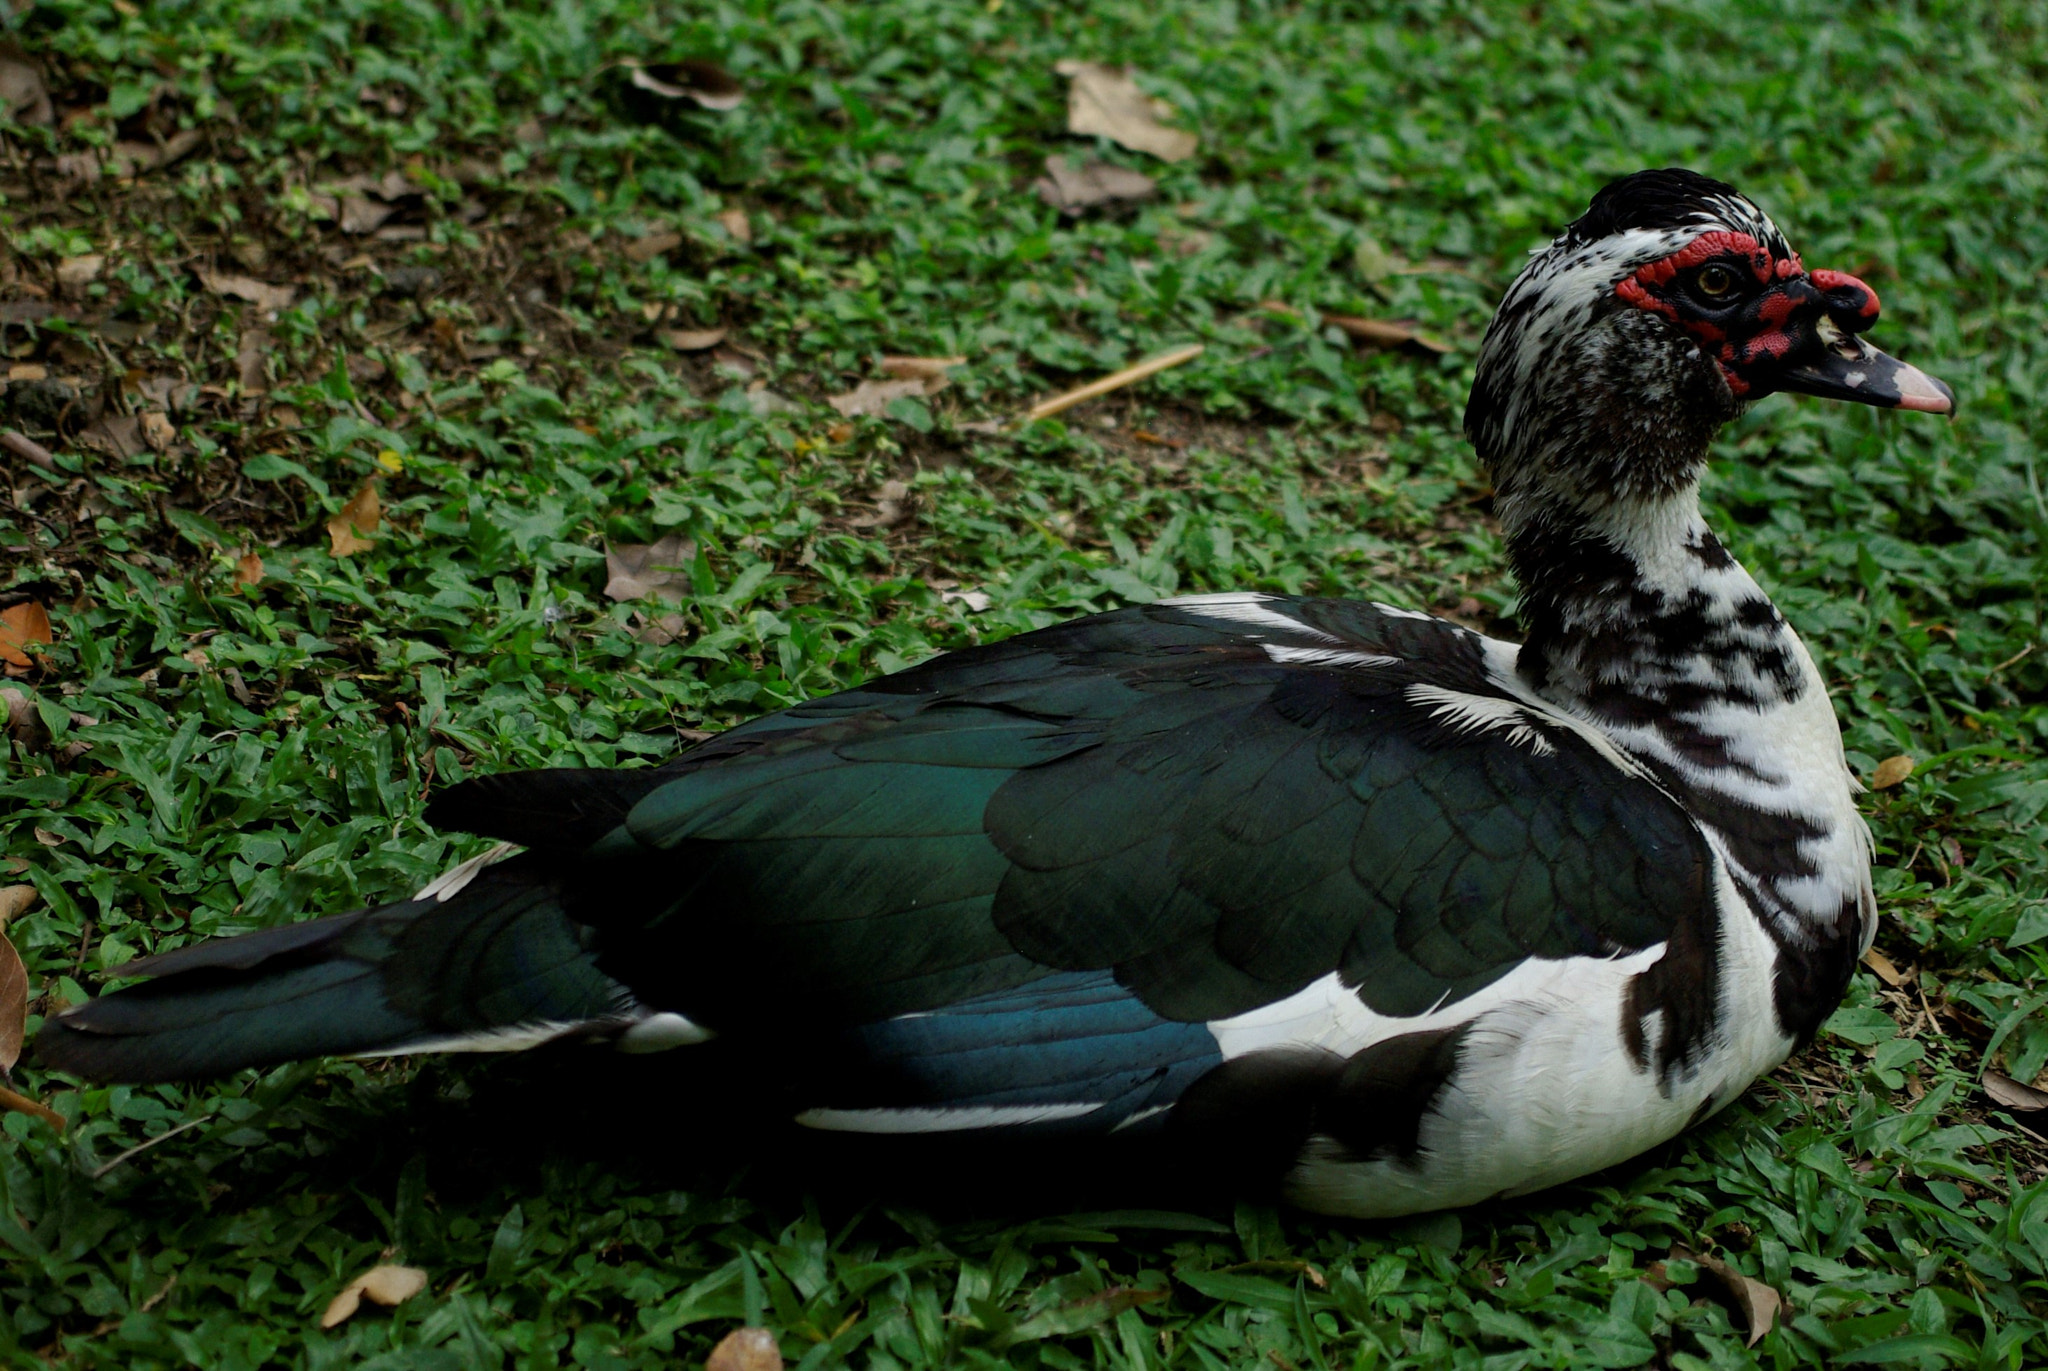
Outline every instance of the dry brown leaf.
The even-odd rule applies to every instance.
[[[332,555],[338,557],[349,556],[369,549],[375,544],[369,536],[375,532],[381,519],[381,506],[374,476],[365,481],[346,505],[334,516],[327,521],[326,528],[330,535]]]
[[[1871,969],[1880,979],[1893,988],[1902,988],[1912,977],[1899,971],[1895,964],[1883,953],[1873,946],[1863,954],[1862,963]]]
[[[680,246],[684,241],[681,234],[671,231],[658,231],[630,241],[622,251],[629,260],[639,263],[646,263]]]
[[[77,439],[87,446],[125,460],[139,455],[146,449],[139,419],[135,415],[107,414],[80,432]]]
[[[2033,1113],[2048,1110],[2048,1093],[2018,1081],[2000,1072],[1987,1070],[1982,1077],[1982,1085],[1986,1093],[1994,1103],[2016,1113]]]
[[[947,384],[945,376],[941,374],[923,378],[879,381],[863,380],[853,391],[826,399],[828,404],[843,417],[879,416],[885,414],[889,404],[898,399],[935,394]]]
[[[877,511],[872,515],[861,516],[848,521],[851,527],[861,528],[890,526],[901,521],[906,514],[905,505],[909,495],[909,487],[904,481],[891,479],[882,483],[873,494]]]
[[[966,364],[967,357],[927,357],[883,356],[878,363],[879,369],[892,378],[925,380],[946,377],[950,369]]]
[[[729,1332],[714,1348],[705,1365],[705,1371],[782,1371],[784,1364],[776,1337],[769,1329],[758,1327],[745,1327]]]
[[[236,359],[238,381],[243,392],[250,395],[261,394],[267,390],[266,356],[273,339],[266,329],[252,329],[241,332]]]
[[[1096,160],[1077,165],[1070,163],[1064,156],[1047,157],[1045,164],[1046,175],[1034,183],[1034,190],[1042,200],[1066,215],[1077,215],[1086,209],[1132,205],[1150,198],[1157,193],[1157,181],[1143,173]]]
[[[688,620],[683,614],[670,613],[651,620],[643,620],[642,626],[634,633],[636,641],[656,646],[664,646],[680,640],[688,634]]]
[[[360,194],[350,194],[340,197],[337,208],[338,228],[345,234],[360,236],[373,233],[398,212],[398,206],[381,202]]]
[[[203,286],[212,292],[247,301],[266,311],[282,310],[290,305],[296,294],[296,287],[267,284],[246,276],[211,271],[201,268],[196,273]]]
[[[333,1298],[320,1320],[321,1328],[332,1328],[351,1318],[358,1310],[364,1297],[384,1307],[395,1307],[426,1289],[428,1274],[421,1269],[396,1265],[378,1265],[360,1275]]]
[[[50,125],[54,119],[54,109],[38,69],[18,45],[11,43],[0,44],[0,114],[22,125]]]
[[[0,661],[8,675],[23,675],[33,668],[33,659],[26,649],[31,644],[48,644],[52,642],[52,627],[46,608],[39,602],[30,599],[0,611]]]
[[[30,884],[14,884],[0,887],[0,930],[4,930],[8,922],[22,914],[33,905],[38,898],[37,888]]]
[[[736,108],[745,101],[744,90],[740,83],[716,63],[701,59],[686,59],[682,61],[650,64],[627,63],[630,82],[634,87],[668,99],[685,99],[704,109],[723,112]]]
[[[11,687],[0,688],[0,721],[7,736],[31,751],[38,748],[49,740],[34,701],[22,691]]]
[[[730,208],[717,213],[715,219],[733,240],[742,245],[748,245],[754,240],[751,222],[744,210],[737,208]]]
[[[104,256],[97,254],[86,254],[60,259],[55,271],[57,284],[69,293],[77,293],[100,276],[105,264]]]
[[[1916,763],[1912,757],[1900,754],[1885,759],[1878,763],[1873,774],[1871,784],[1873,789],[1883,790],[1898,786],[1913,773]]]
[[[1200,142],[1196,134],[1160,123],[1158,106],[1137,87],[1129,67],[1117,67],[1065,58],[1056,64],[1055,70],[1070,80],[1068,99],[1068,131],[1078,135],[1103,135],[1127,149],[1150,154],[1170,163],[1192,157]]]
[[[202,134],[197,129],[187,129],[173,135],[161,144],[126,140],[116,142],[106,155],[103,173],[118,178],[131,178],[173,164],[186,156],[202,142]]]
[[[1693,1253],[1681,1246],[1674,1246],[1671,1259],[1692,1261],[1715,1277],[1726,1290],[1746,1320],[1747,1332],[1746,1346],[1753,1347],[1770,1332],[1783,1305],[1783,1298],[1773,1287],[1744,1274],[1718,1257]]]
[[[245,549],[236,560],[235,577],[236,584],[243,586],[254,586],[260,584],[265,574],[264,564],[259,554],[254,549]]]
[[[1337,327],[1358,343],[1386,348],[1414,346],[1436,354],[1443,354],[1452,350],[1449,343],[1433,335],[1418,331],[1411,323],[1375,320],[1356,316],[1325,314],[1321,317],[1325,324]]]
[[[1418,331],[1411,323],[1370,319],[1358,316],[1325,313],[1320,316],[1323,325],[1335,327],[1361,345],[1388,348],[1411,346],[1439,355],[1451,351],[1451,345],[1438,337]],[[1292,318],[1301,318],[1299,311],[1281,301],[1267,300],[1258,307],[1263,311]]]
[[[166,451],[176,439],[176,431],[167,414],[159,411],[148,411],[138,415],[142,439],[150,448],[160,453]]]
[[[689,565],[695,560],[696,548],[693,540],[672,533],[651,545],[606,546],[608,580],[603,592],[608,599],[621,602],[652,598],[675,603],[682,599],[690,586]]]
[[[28,992],[28,977],[20,956],[4,932],[0,930],[0,1077],[8,1076],[19,1059],[25,1039]],[[4,921],[0,921],[0,929],[4,929]]]
[[[726,339],[729,331],[723,327],[704,330],[666,329],[657,331],[656,336],[667,347],[680,352],[704,351],[714,347]]]

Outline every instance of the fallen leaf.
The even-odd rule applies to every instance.
[[[0,916],[0,1077],[8,1076],[19,1059],[25,1038],[28,994],[28,976],[18,953],[4,931],[7,919]],[[30,900],[34,898],[34,886],[11,886],[0,890],[0,903],[17,891],[26,891]],[[25,900],[18,904],[17,909],[28,907]]]
[[[622,602],[652,597],[673,603],[681,600],[690,586],[688,567],[695,560],[696,548],[693,540],[673,533],[651,545],[606,546],[608,580],[603,593],[609,599]]]
[[[1874,972],[1880,979],[1893,988],[1900,988],[1907,984],[1911,977],[1900,972],[1887,956],[1873,946],[1863,954],[1862,962]]]
[[[260,584],[265,574],[264,564],[259,554],[252,549],[245,549],[237,559],[234,579],[239,586],[254,586]]]
[[[853,425],[842,422],[829,425],[824,432],[828,441],[835,444],[842,444],[852,440],[857,431]]]
[[[359,236],[373,233],[398,212],[398,206],[373,200],[364,195],[351,194],[340,197],[338,204],[337,225],[342,233]]]
[[[116,142],[106,155],[104,174],[119,178],[131,178],[173,164],[186,156],[200,144],[202,136],[198,129],[187,129],[173,135],[161,144],[126,140]]]
[[[851,527],[861,528],[889,526],[901,521],[906,512],[904,507],[909,494],[909,486],[904,482],[894,479],[883,482],[872,495],[876,505],[875,514],[857,517],[849,521]]]
[[[421,1269],[396,1265],[378,1265],[358,1276],[334,1297],[323,1314],[320,1323],[321,1328],[332,1328],[351,1318],[358,1310],[364,1297],[379,1305],[394,1308],[427,1288],[428,1274]]]
[[[0,612],[0,661],[8,675],[25,675],[33,666],[33,659],[26,649],[30,644],[48,644],[52,642],[52,629],[47,610],[40,602],[29,599]]]
[[[365,480],[356,493],[338,513],[327,521],[326,528],[330,535],[332,555],[338,557],[349,556],[369,549],[375,544],[369,536],[375,532],[381,519],[381,505],[376,488],[375,476]]]
[[[969,612],[975,613],[983,612],[991,607],[992,599],[988,592],[977,590],[958,591],[951,590],[942,592],[941,601],[945,604],[958,603],[964,605]]]
[[[1748,1331],[1746,1346],[1753,1347],[1772,1330],[1783,1303],[1781,1295],[1770,1286],[1744,1274],[1720,1258],[1710,1255],[1697,1255],[1681,1246],[1673,1246],[1671,1259],[1690,1261],[1711,1274],[1722,1284],[1745,1319]]]
[[[2010,1110],[2025,1113],[2048,1111],[2048,1093],[2022,1083],[1998,1071],[1986,1071],[1982,1078],[1983,1088],[1992,1101]]]
[[[238,380],[244,394],[254,395],[264,393],[267,389],[266,355],[273,340],[267,330],[251,329],[240,333],[236,358]]]
[[[0,44],[0,114],[13,121],[25,125],[50,125],[54,118],[54,110],[45,85],[37,68],[20,47],[12,43]]]
[[[1066,215],[1077,215],[1086,209],[1132,205],[1153,197],[1157,191],[1157,181],[1143,173],[1095,160],[1075,166],[1064,157],[1055,155],[1047,158],[1045,164],[1046,175],[1033,184],[1040,198]]]
[[[1437,354],[1449,352],[1452,345],[1432,335],[1423,333],[1407,322],[1378,320],[1349,315],[1325,313],[1320,316],[1323,325],[1336,327],[1359,344],[1387,348],[1412,346]],[[1269,300],[1261,303],[1260,310],[1292,318],[1302,317],[1299,311],[1279,301]]]
[[[37,888],[30,884],[14,884],[0,888],[0,931],[4,931],[6,924],[29,909],[39,897]]]
[[[138,456],[146,449],[139,419],[132,415],[108,414],[79,432],[78,440],[88,446],[124,460]]]
[[[631,85],[667,99],[687,100],[704,109],[724,112],[735,108],[744,102],[744,90],[740,83],[716,63],[701,59],[686,59],[681,61],[650,64],[626,63]]]
[[[1913,774],[1916,764],[1913,758],[1902,753],[1885,759],[1878,763],[1873,774],[1871,784],[1873,789],[1881,790],[1896,787]]]
[[[138,416],[143,440],[152,449],[160,453],[166,451],[176,439],[176,431],[167,414],[157,411],[147,411]]]
[[[1065,58],[1056,64],[1055,70],[1070,80],[1068,96],[1068,131],[1078,135],[1103,135],[1127,149],[1150,154],[1170,163],[1192,157],[1200,142],[1195,133],[1162,125],[1156,104],[1137,87],[1129,67],[1117,67]]]
[[[636,641],[656,646],[664,646],[684,638],[688,631],[688,620],[684,615],[672,613],[644,622],[642,627],[634,634]]]
[[[68,293],[80,293],[86,285],[97,279],[103,270],[105,258],[98,254],[86,254],[60,259],[55,271],[57,284]]]
[[[797,415],[803,413],[803,406],[790,398],[766,387],[765,382],[757,381],[748,387],[745,398],[749,409],[755,416],[764,418],[776,415]]]
[[[742,245],[748,245],[754,240],[751,222],[744,210],[737,208],[729,208],[718,213],[715,219],[733,240]]]
[[[889,376],[898,379],[921,379],[944,378],[950,369],[966,364],[967,357],[927,357],[883,356],[878,363],[879,369]]]
[[[37,842],[44,846],[54,848],[62,845],[65,841],[64,837],[38,825],[32,828],[32,835]]]
[[[885,413],[889,404],[898,399],[934,394],[945,387],[946,378],[942,374],[926,378],[877,381],[864,379],[853,391],[827,398],[827,404],[844,417],[879,416]]]
[[[245,300],[267,311],[282,310],[290,305],[296,294],[296,287],[267,284],[246,276],[210,271],[202,268],[195,271],[203,286],[214,293]]]
[[[50,740],[34,701],[21,690],[12,687],[0,688],[0,719],[6,735],[28,750],[36,750]]]
[[[680,246],[684,241],[681,234],[671,231],[661,231],[648,234],[630,241],[623,250],[623,255],[633,262],[646,263]]]
[[[704,330],[666,329],[657,331],[656,336],[667,347],[680,352],[704,351],[714,347],[726,339],[729,331],[723,327]]]
[[[1325,314],[1321,317],[1325,324],[1336,327],[1359,343],[1386,348],[1414,346],[1436,354],[1443,354],[1452,350],[1449,343],[1433,335],[1421,332],[1407,322],[1373,320],[1356,316]]]
[[[705,1364],[705,1371],[782,1371],[784,1364],[776,1337],[769,1329],[758,1327],[743,1327],[727,1334],[715,1347]]]

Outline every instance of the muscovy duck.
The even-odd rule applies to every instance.
[[[1949,389],[1860,341],[1880,306],[1861,280],[1803,266],[1769,218],[1729,186],[1680,169],[1618,179],[1514,280],[1482,345],[1465,429],[1492,475],[1528,638],[1521,647],[1387,605],[1251,593],[1197,595],[1111,612],[970,649],[738,726],[654,770],[537,770],[472,779],[438,795],[428,821],[523,846],[466,863],[405,902],[187,947],[120,967],[142,983],[54,1015],[38,1038],[43,1061],[97,1080],[187,1079],[314,1055],[510,1049],[581,1036],[641,1050],[747,1035],[813,1064],[798,1122],[860,1132],[1150,1130],[1274,1165],[1293,1201],[1336,1214],[1385,1217],[1527,1192],[1625,1160],[1710,1115],[1816,1034],[1875,930],[1869,844],[1826,690],[1802,642],[1701,519],[1696,485],[1717,427],[1776,390],[1945,414]]]

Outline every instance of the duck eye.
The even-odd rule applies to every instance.
[[[1700,294],[1711,299],[1721,299],[1732,293],[1736,289],[1737,279],[1734,272],[1724,264],[1714,263],[1706,266],[1695,276],[1695,285]]]

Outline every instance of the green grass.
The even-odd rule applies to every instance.
[[[1163,1212],[1034,1158],[990,1161],[978,1203],[735,1140],[748,1082],[698,1080],[687,1063],[309,1064],[198,1088],[83,1088],[26,1066],[15,1077],[71,1120],[63,1136],[10,1114],[0,1164],[0,1357],[81,1367],[650,1367],[695,1363],[737,1322],[767,1323],[802,1365],[2005,1367],[2048,1363],[2048,1180],[2043,1151],[1975,1093],[1987,1065],[2031,1080],[2048,1064],[2048,653],[2041,652],[2044,505],[2031,422],[2048,394],[2048,9],[2033,5],[1020,3],[449,4],[267,0],[129,6],[58,0],[6,21],[47,74],[63,129],[7,129],[4,298],[66,307],[0,333],[4,361],[74,383],[68,412],[25,380],[0,397],[0,418],[58,452],[55,474],[0,456],[0,592],[50,606],[58,638],[23,688],[52,736],[0,752],[0,881],[32,881],[43,900],[13,925],[39,1015],[138,953],[394,897],[474,847],[420,826],[429,786],[512,766],[640,763],[734,721],[958,645],[1169,591],[1245,588],[1382,597],[1513,630],[1513,590],[1458,421],[1478,335],[1517,261],[1615,172],[1678,161],[1734,181],[1776,214],[1809,263],[1857,271],[1885,300],[1878,340],[1956,386],[1954,424],[1775,398],[1726,433],[1707,493],[1715,521],[1816,651],[1861,772],[1902,751],[1919,770],[1871,800],[1885,951],[1919,980],[1899,992],[1864,973],[1820,1044],[1710,1125],[1609,1174],[1524,1202],[1397,1226],[1338,1223],[1234,1200],[1225,1183]],[[1062,137],[1061,55],[1134,62],[1204,145],[1171,168]],[[682,638],[657,647],[604,595],[603,547],[674,533],[695,541]],[[1048,153],[1103,155],[1157,175],[1160,198],[1121,217],[1060,221],[1028,188]],[[738,112],[645,114],[602,69],[624,56],[717,58],[749,89]],[[959,427],[1190,340],[1201,360],[1010,439]],[[891,353],[968,356],[950,390],[846,429],[824,406]],[[1258,313],[1260,302],[1419,321],[1457,345],[1448,357],[1352,351],[1336,331]],[[1674,1244],[1716,1253],[1787,1295],[1787,1318],[1752,1351],[1713,1281],[1682,1259],[1646,1278]],[[319,210],[323,183],[396,169],[413,178],[394,239],[342,234]],[[53,158],[192,128],[200,145],[163,171],[61,191]],[[267,396],[244,395],[236,357],[254,311],[203,288],[195,267],[299,287],[269,328]],[[321,1333],[327,1299],[385,1252],[431,1272],[427,1294]],[[159,377],[178,385],[175,445],[120,457],[84,441],[91,414],[162,408]],[[392,452],[375,550],[337,560],[322,525]],[[660,327],[730,326],[743,353],[672,355],[651,337]],[[100,278],[67,298],[56,263],[102,254]],[[885,480],[908,483],[907,519],[872,521]],[[658,230],[684,241],[645,263],[625,246]],[[245,545],[266,564],[260,588],[234,582]],[[941,595],[949,582],[991,597],[981,614]],[[751,245],[717,223],[743,210]]]

